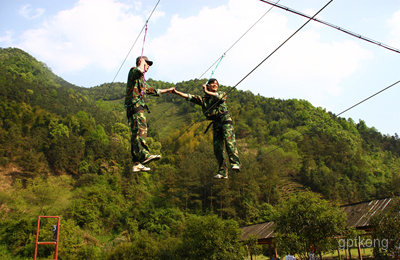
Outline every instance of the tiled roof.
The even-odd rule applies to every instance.
[[[389,204],[394,200],[391,198],[386,198],[384,199],[376,200],[346,205],[341,206],[342,210],[347,214],[347,227],[354,227],[360,229],[366,228],[370,227],[370,221],[372,217],[378,213],[383,211],[387,209]]]
[[[269,239],[273,238],[274,228],[274,222],[265,222],[263,223],[246,226],[241,228],[243,233],[242,232],[242,237],[240,241],[247,239],[252,235],[256,235],[259,240],[262,239]]]

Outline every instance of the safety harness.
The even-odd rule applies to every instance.
[[[230,111],[225,111],[220,114],[216,116],[208,126],[205,131],[204,134],[206,134],[212,124],[213,126],[213,130],[216,131],[220,131],[218,130],[222,129],[222,126],[228,124],[233,125],[233,122],[230,120],[222,121],[222,117],[230,113],[228,112]]]
[[[128,119],[134,115],[135,114],[141,111],[144,111],[146,109],[149,114],[150,112],[150,111],[147,105],[142,106],[142,105],[137,106],[139,107],[134,107],[132,106],[128,107],[127,111],[127,115]]]

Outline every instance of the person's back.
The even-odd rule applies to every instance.
[[[295,256],[293,256],[295,255],[291,253],[289,254],[285,257],[285,260],[296,260]]]

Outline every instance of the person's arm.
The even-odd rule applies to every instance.
[[[209,95],[214,97],[217,96],[217,92],[214,92],[208,91],[206,84],[203,84],[203,89],[205,93]]]
[[[172,92],[176,89],[173,87],[172,87],[168,89],[162,89],[160,90],[160,94],[169,93],[174,93]]]
[[[161,94],[168,93],[173,93],[173,91],[174,87],[173,87],[166,89],[156,89],[152,87],[150,87],[147,83],[146,81],[145,85],[146,83],[146,94],[154,96],[160,96]]]
[[[206,85],[204,83],[203,88],[204,92],[208,95],[213,96],[211,97],[216,97],[218,99],[224,100],[225,102],[226,98],[226,93],[220,92],[212,92],[208,90]]]
[[[190,94],[184,93],[179,91],[174,88],[173,87],[173,91],[170,93],[176,94],[184,98],[188,99],[189,95]]]
[[[184,93],[179,91],[175,89],[173,89],[173,91],[171,93],[178,95],[184,98],[188,101],[201,106],[203,104],[203,100],[201,96],[196,95],[192,95],[188,93]]]

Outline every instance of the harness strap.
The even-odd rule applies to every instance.
[[[233,125],[232,121],[225,121],[221,122],[221,118],[225,115],[229,114],[229,111],[227,110],[216,116],[216,118],[212,119],[212,121],[208,126],[204,133],[204,134],[207,133],[208,129],[215,123],[214,128],[216,128],[216,124],[218,126],[221,126],[225,124],[231,124]]]
[[[147,105],[142,106],[142,105],[137,106],[139,107],[129,107],[128,110],[128,115],[127,113],[128,118],[129,118],[135,114],[141,111],[144,111],[146,109],[149,114],[150,112],[150,111]]]
[[[208,126],[204,133],[205,135],[213,123],[214,125],[214,129],[217,129],[218,126],[221,127],[224,125],[228,124],[233,125],[233,122],[229,120],[227,121],[220,122],[214,121],[212,121]],[[217,124],[214,124],[214,123],[215,123]]]

